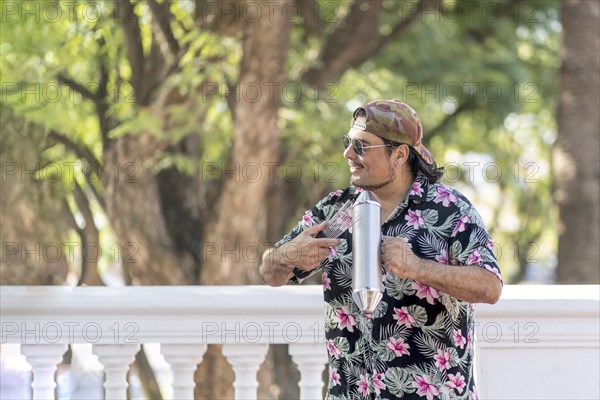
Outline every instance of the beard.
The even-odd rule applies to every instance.
[[[392,182],[393,182],[393,179],[390,179],[386,181],[381,183],[373,184],[356,184],[354,185],[358,187],[368,191],[372,191],[380,189],[388,185]]]
[[[380,189],[388,185],[394,181],[395,181],[396,177],[395,172],[393,168],[390,168],[388,180],[387,180],[383,182],[370,184],[357,184],[353,182],[352,183],[352,178],[349,183],[365,190],[372,191]]]

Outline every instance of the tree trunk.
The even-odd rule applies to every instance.
[[[134,279],[132,284],[151,285],[183,285],[193,283],[194,270],[181,262],[168,231],[163,213],[157,175],[154,170],[155,164],[153,157],[160,147],[155,138],[147,134],[136,136],[127,135],[113,141],[111,146],[105,153],[104,180],[106,203],[106,210],[118,239],[118,258],[123,262],[124,270],[129,272]]]
[[[286,2],[269,3],[273,8],[273,12],[263,16],[256,21],[246,23],[242,57],[235,101],[229,103],[233,106],[235,140],[227,173],[220,174],[225,180],[222,193],[214,209],[214,217],[209,220],[203,233],[201,283],[207,285],[223,284],[260,284],[257,270],[263,252],[269,246],[266,242],[267,211],[265,199],[278,162],[278,112],[280,105],[281,88],[285,82],[285,68],[291,26],[281,13]],[[210,346],[198,371],[196,382],[203,382],[197,386],[196,395],[201,398],[210,399],[233,398],[231,368],[220,354],[220,347]],[[260,387],[259,399],[273,398],[272,385],[286,386],[286,382],[277,382],[270,368],[259,374]]]
[[[553,152],[553,165],[556,181],[556,199],[559,205],[559,237],[557,283],[600,284],[600,269],[598,263],[600,256],[600,220],[598,203],[600,203],[600,112],[600,60],[599,27],[600,3],[596,1],[568,0],[563,3],[562,14],[563,36],[559,90],[558,121],[558,135]]]
[[[79,257],[80,247],[70,246],[68,252],[63,246],[67,236],[65,226],[70,226],[69,210],[64,207],[66,202],[62,201],[67,191],[56,177],[67,172],[58,162],[37,180],[33,177],[34,170],[39,169],[48,161],[42,156],[46,140],[43,130],[39,127],[12,116],[9,109],[5,107],[2,113],[0,151],[2,166],[0,198],[0,241],[2,246],[0,268],[0,285],[47,285],[64,284],[67,276],[69,258]]]
[[[262,248],[266,233],[266,215],[265,198],[277,166],[278,129],[277,125],[280,102],[280,90],[285,82],[285,67],[290,27],[288,22],[281,15],[281,2],[273,10],[274,19],[273,23],[265,16],[258,22],[249,24],[245,37],[242,64],[237,89],[234,116],[234,126],[235,136],[231,161],[221,176],[226,179],[221,197],[214,207],[216,217],[207,224],[203,248],[205,255],[201,275],[201,284],[259,284],[257,269],[260,259],[251,254],[249,246]]]

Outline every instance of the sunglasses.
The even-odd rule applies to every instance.
[[[348,136],[344,136],[342,140],[344,146],[344,150],[348,148],[348,146],[352,145],[352,148],[355,154],[359,156],[363,155],[365,149],[375,148],[380,147],[391,147],[390,144],[379,145],[365,146],[362,140],[358,139],[353,139]]]

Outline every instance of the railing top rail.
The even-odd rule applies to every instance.
[[[128,312],[175,313],[187,314],[200,310],[204,313],[222,313],[224,309],[235,309],[245,313],[256,311],[274,313],[282,312],[289,313],[310,313],[323,310],[322,293],[321,287],[316,285],[273,287],[255,285],[239,286],[147,286],[101,287],[37,286],[0,286],[0,307],[3,313],[17,310],[22,313],[46,311],[50,313],[82,310],[89,312],[92,308],[94,313],[111,312]]]
[[[266,286],[151,286],[111,287],[21,286],[0,286],[0,319],[2,323],[2,342],[24,343],[31,342],[40,343],[49,337],[59,343],[90,342],[91,333],[98,331],[98,343],[114,343],[134,334],[137,341],[144,343],[248,343],[314,343],[323,341],[323,299],[320,284],[274,288]],[[587,324],[597,324],[600,317],[600,285],[560,286],[507,285],[500,300],[496,305],[477,304],[478,321],[511,324],[520,321],[534,321],[541,327],[549,321],[585,320]],[[559,326],[552,325],[545,329],[544,334],[566,336],[571,332],[561,333]]]
[[[66,308],[75,309],[93,306],[96,311],[117,307],[126,309],[151,308],[156,311],[165,309],[172,311],[173,302],[178,303],[178,312],[183,312],[200,307],[207,313],[212,309],[218,311],[224,308],[255,309],[274,311],[296,312],[322,310],[322,290],[320,285],[291,285],[275,288],[262,285],[253,285],[237,286],[221,285],[223,286],[141,286],[107,287],[35,286],[0,286],[0,307],[3,312],[16,309],[25,312],[29,310],[48,311]],[[553,301],[575,301],[592,304],[600,302],[600,285],[505,285],[500,303],[519,302],[525,301],[535,303]]]

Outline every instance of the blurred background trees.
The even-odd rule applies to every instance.
[[[557,112],[558,134],[553,154],[556,185],[555,198],[560,210],[557,282],[562,283],[600,283],[600,269],[598,263],[600,259],[600,230],[597,226],[599,221],[600,187],[600,115],[600,13],[600,3],[569,0],[562,3],[562,21],[564,32],[560,56],[561,58],[560,79],[558,89],[559,106]]]
[[[350,112],[362,103],[379,98],[397,98],[414,106],[424,123],[426,144],[447,171],[444,180],[466,193],[480,210],[498,245],[497,253],[507,283],[534,281],[552,283],[557,269],[560,282],[598,283],[598,132],[598,2],[498,1],[461,2],[436,0],[408,1],[199,1],[94,1],[3,2],[0,51],[2,124],[2,262],[0,269],[2,284],[166,284],[260,284],[256,271],[262,252],[284,234],[306,210],[329,191],[346,186],[349,178],[339,138],[348,130]],[[210,375],[212,385],[198,385],[198,398],[232,397],[221,389],[233,379],[214,347],[207,354],[198,378],[208,382],[207,367],[226,372]],[[273,350],[264,364],[261,397],[294,397],[282,383],[295,371],[271,367],[286,351]]]

